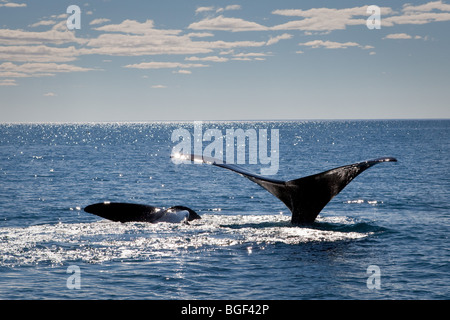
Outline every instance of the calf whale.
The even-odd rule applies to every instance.
[[[170,157],[196,162],[202,162],[231,170],[241,175],[258,184],[283,202],[292,213],[291,223],[298,224],[313,223],[320,212],[328,203],[337,194],[358,175],[367,169],[379,163],[386,162],[397,162],[396,158],[390,157],[379,158],[343,166],[312,175],[293,180],[285,181],[273,179],[252,173],[236,165],[223,163],[222,160],[192,154],[174,155]]]
[[[89,205],[83,209],[84,211],[113,221],[124,222],[148,222],[150,223],[165,222],[177,223],[190,221],[202,218],[193,210],[184,206],[174,206],[167,209],[158,208],[153,206],[140,204],[128,203],[106,202]]]

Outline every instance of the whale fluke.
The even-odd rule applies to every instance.
[[[188,155],[180,155],[176,157],[181,159],[210,164],[236,172],[261,186],[279,199],[288,207],[292,214],[291,222],[295,224],[308,223],[312,223],[321,211],[333,197],[337,195],[340,191],[357,176],[364,171],[376,164],[384,162],[396,162],[397,160],[392,157],[385,157],[361,162],[343,166],[309,176],[293,180],[285,181],[273,179],[252,173],[236,165],[223,163],[217,159],[192,154]]]
[[[164,222],[186,222],[201,218],[195,211],[187,207],[181,206],[174,206],[167,209],[158,208],[153,206],[139,204],[129,203],[104,202],[90,205],[84,208],[84,211],[113,221],[124,222],[147,222],[151,223]]]

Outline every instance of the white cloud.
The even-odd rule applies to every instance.
[[[242,47],[260,47],[265,45],[267,43],[264,41],[258,41],[260,42],[252,41],[241,41],[227,42],[223,41],[219,40],[221,41],[217,41],[207,42],[203,43],[204,47],[206,47],[212,49],[228,49]]]
[[[236,32],[241,31],[265,31],[269,29],[264,26],[257,23],[248,21],[238,18],[228,18],[221,15],[214,18],[209,18],[193,23],[188,26],[189,29],[200,30],[215,30]]]
[[[449,4],[445,4],[441,1],[433,1],[435,2],[431,2],[424,4],[415,6],[410,4],[404,4],[402,11],[407,12],[405,13],[416,12],[427,12],[435,10],[446,11],[450,11],[450,6]]]
[[[412,39],[419,40],[421,39],[425,41],[428,40],[428,36],[423,37],[419,35],[412,36],[405,33],[397,33],[393,34],[389,34],[387,35],[382,39]]]
[[[31,27],[46,26],[53,25],[57,23],[55,20],[42,20],[33,24],[29,25]]]
[[[102,24],[110,21],[110,19],[104,18],[98,18],[93,20],[88,24],[91,25]]]
[[[388,17],[382,19],[382,26],[393,26],[396,24],[411,24],[420,25],[429,23],[433,22],[446,21],[450,21],[450,5],[446,4],[441,1],[435,1],[434,2],[430,2],[421,5],[417,5],[405,4],[402,9],[402,14]]]
[[[180,69],[180,70],[173,71],[172,73],[183,74],[189,74],[193,73],[189,70]]]
[[[76,60],[78,54],[76,48],[73,46],[60,48],[58,47],[52,47],[44,45],[31,45],[27,46],[24,45],[20,46],[0,46],[0,60],[9,61],[37,62],[66,62]]]
[[[0,71],[0,78],[20,78],[31,77],[32,75],[18,72],[10,71]],[[40,76],[52,76],[55,74],[44,74]]]
[[[240,10],[241,8],[241,6],[239,5],[229,5],[224,8],[220,8],[216,9],[216,13],[219,13],[225,11],[236,10]]]
[[[249,53],[243,53],[235,54],[234,57],[265,57],[269,55],[270,54],[262,53],[255,52],[251,52]]]
[[[230,42],[220,41],[195,41],[191,38],[200,38],[212,36],[214,35],[206,32],[182,34],[182,30],[165,30],[155,29],[153,21],[149,20],[143,23],[131,20],[126,20],[119,24],[110,24],[93,29],[106,32],[101,34],[96,38],[89,39],[86,46],[80,49],[80,54],[97,54],[127,56],[155,55],[174,54],[201,54],[210,53],[216,49],[220,49],[247,46],[262,46],[265,42],[243,41]]]
[[[8,3],[0,4],[0,7],[7,7],[12,8],[23,7],[27,7],[27,4],[23,3],[14,3],[10,2]]]
[[[215,56],[200,57],[196,57],[195,56],[191,57],[186,57],[185,60],[188,61],[202,61],[219,62],[226,62],[230,59],[227,58]]]
[[[232,60],[243,61],[251,61],[255,60],[258,61],[262,61],[267,60],[264,58],[268,56],[271,54],[265,53],[254,52],[250,52],[248,53],[242,53],[234,54]]]
[[[164,89],[168,87],[164,85],[162,85],[158,84],[160,85],[155,85],[151,86],[151,88],[156,89]]]
[[[52,76],[58,73],[81,72],[91,71],[96,69],[85,68],[73,65],[66,64],[48,63],[33,63],[15,64],[11,62],[5,62],[0,65],[0,77],[29,77],[48,76]]]
[[[17,86],[16,80],[14,79],[0,79],[0,86]]]
[[[240,10],[241,8],[241,6],[239,5],[229,5],[224,8],[225,11],[234,10]]]
[[[42,44],[46,43],[51,44],[59,44],[74,43],[83,44],[87,42],[87,39],[77,38],[74,32],[70,32],[65,26],[61,31],[61,24],[56,24],[51,30],[40,32],[35,32],[20,30],[0,29],[0,43],[3,45],[19,45]]]
[[[316,40],[315,40],[303,43],[299,43],[299,45],[312,47],[313,48],[318,48],[322,47],[328,49],[345,49],[349,47],[362,47],[362,46],[355,42],[347,42],[343,43],[330,41]]]
[[[216,40],[216,36],[208,30],[236,32],[257,31],[302,30],[307,35],[322,35],[353,26],[365,27],[367,16],[367,6],[340,9],[326,8],[273,10],[272,14],[284,17],[289,21],[270,27],[254,22],[238,18],[226,17],[216,13],[241,9],[241,5],[228,5],[223,7],[210,6],[198,7],[195,13],[207,13],[200,21],[192,23],[186,28],[176,29],[157,29],[153,20],[139,21],[127,19],[119,23],[112,23],[106,18],[93,19],[90,23],[94,35],[89,38],[78,37],[80,33],[67,30],[66,21],[67,14],[53,15],[28,26],[33,28],[41,26],[48,26],[49,30],[39,32],[22,30],[0,29],[0,61],[7,61],[0,65],[0,78],[5,78],[2,85],[16,85],[15,80],[10,78],[49,76],[64,72],[82,72],[96,69],[79,67],[69,64],[60,64],[72,61],[83,55],[102,55],[132,57],[154,55],[184,55],[178,61],[184,58],[190,62],[226,62],[232,60],[250,61],[255,60],[264,60],[268,53],[234,53],[239,51],[258,50],[252,49],[276,44],[282,40],[292,39],[293,35],[286,33],[270,37],[267,41],[243,40],[239,41],[230,41]],[[387,7],[381,7],[382,28],[402,24],[422,24],[438,21],[450,21],[450,6],[440,1],[432,1],[421,5],[406,4],[397,12]],[[126,68],[141,69],[174,69],[172,73],[191,74],[189,69],[209,66],[201,63],[160,62],[150,62],[134,63],[130,61]],[[354,42],[339,42],[323,40],[313,40],[298,44],[303,47],[334,49],[359,48],[368,50],[374,47]],[[390,33],[384,39],[427,39],[427,37],[416,36],[403,33]],[[22,7],[27,5],[0,0],[0,7]],[[301,49],[295,53],[304,53]],[[376,54],[371,50],[370,55]]]
[[[223,11],[240,10],[242,6],[238,5],[229,5],[223,8],[224,7],[221,7],[217,8],[213,6],[203,7],[198,7],[195,12],[197,14],[206,12],[206,13],[215,11],[216,13],[225,12]]]
[[[407,14],[396,16],[387,17],[382,19],[381,23],[382,27],[391,26],[398,24],[400,25],[405,24],[411,24],[418,25],[427,24],[433,22],[450,21],[450,12],[443,12],[439,13],[431,12],[412,12]]]
[[[172,54],[190,54],[209,53],[213,50],[205,46],[203,42],[196,42],[186,36],[179,36],[164,34],[145,35],[117,34],[104,33],[97,37],[89,40],[86,47],[80,49],[80,54],[97,54],[104,55],[127,56],[157,55]]]
[[[126,20],[119,24],[111,24],[95,28],[96,31],[105,31],[96,38],[87,39],[87,45],[77,51],[81,55],[89,55],[93,54],[117,56],[167,55],[180,54],[186,55],[203,54],[210,53],[217,49],[227,49],[239,47],[253,47],[265,45],[265,42],[243,41],[226,42],[221,40],[217,41],[194,41],[193,38],[202,38],[214,35],[206,32],[182,34],[182,30],[165,30],[155,29],[152,19],[142,23],[131,20]]]
[[[181,30],[169,30],[155,29],[153,20],[149,20],[149,19],[142,23],[134,20],[127,19],[122,22],[118,24],[113,24],[105,25],[100,27],[94,28],[94,30],[101,31],[112,32],[116,32],[135,35],[138,34],[142,35],[147,34],[158,35],[176,35],[181,33]]]
[[[261,60],[259,61],[265,60],[265,58],[270,54],[258,52],[250,52],[248,53],[243,53],[233,54],[233,56],[232,60],[248,61],[257,60]],[[201,57],[203,58],[195,57],[188,57],[184,59],[187,61],[200,61],[221,62],[226,62],[230,60],[229,58],[220,57],[216,56],[211,56],[207,57]]]
[[[273,37],[272,37],[267,41],[266,45],[272,45],[277,43],[281,40],[290,39],[293,37],[291,34],[284,33],[284,34]]]
[[[394,34],[390,34],[386,35],[383,39],[412,39],[412,36],[409,35],[405,33],[398,33]]]
[[[303,18],[300,20],[293,20],[286,23],[275,26],[270,29],[275,30],[292,30],[315,31],[321,31],[342,30],[351,25],[365,25],[367,17],[367,4],[366,6],[340,9],[328,8],[315,8],[307,10],[295,9],[272,10],[272,14],[280,15],[290,17],[298,17]],[[391,8],[381,7],[381,15],[393,12]]]
[[[202,38],[205,37],[210,37],[214,36],[214,34],[207,32],[200,32],[196,33],[190,33],[186,35],[191,38],[194,37]]]
[[[234,53],[234,49],[229,49],[231,50],[222,51],[218,54],[220,55],[227,55],[232,54]]]
[[[252,58],[246,57],[233,57],[232,60],[241,61],[252,61]]]
[[[214,7],[212,6],[208,7],[198,7],[195,12],[196,14],[204,12],[214,11]]]
[[[367,6],[340,9],[328,8],[315,8],[307,10],[295,9],[272,10],[272,14],[280,15],[288,17],[298,17],[303,19],[289,21],[285,23],[271,27],[272,30],[288,30],[317,31],[324,31],[343,30],[352,25],[365,25],[367,18]],[[450,21],[450,5],[446,4],[441,1],[435,1],[420,5],[412,5],[408,4],[404,5],[400,13],[395,11],[389,7],[381,7],[381,14],[382,18],[381,23],[382,27],[390,27],[396,24],[414,24],[418,25],[441,21]]]
[[[204,67],[208,67],[208,65],[200,64],[186,64],[175,62],[145,62],[143,63],[126,65],[125,68],[146,69],[152,69],[173,68],[191,68]]]
[[[53,92],[50,92],[43,94],[43,96],[50,97],[58,96],[57,95],[57,94]]]
[[[67,13],[62,13],[58,15],[51,15],[50,18],[57,19],[67,19],[68,15]]]

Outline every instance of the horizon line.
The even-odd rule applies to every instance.
[[[300,121],[304,122],[313,121],[409,121],[413,120],[417,121],[436,120],[450,120],[450,118],[309,118],[305,119],[244,119],[240,120],[234,119],[213,119],[191,120],[183,120],[179,119],[173,120],[119,120],[93,121],[8,121],[4,122],[0,120],[0,125],[15,124],[19,125],[20,124],[115,124],[130,123],[139,124],[164,122],[169,123],[192,123],[197,121],[202,122],[293,122]]]

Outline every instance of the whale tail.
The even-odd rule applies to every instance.
[[[321,211],[333,197],[343,190],[345,186],[351,182],[354,178],[367,169],[379,163],[386,162],[396,162],[396,158],[388,157],[380,158],[338,167],[324,172],[293,180],[285,181],[273,179],[255,174],[233,164],[227,164],[215,159],[191,154],[178,156],[183,159],[198,162],[202,162],[225,168],[238,173],[261,186],[283,202],[292,213],[291,222],[295,224],[312,223]]]

